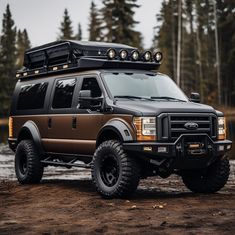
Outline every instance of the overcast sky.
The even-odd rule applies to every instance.
[[[88,32],[87,32],[89,16],[89,11],[91,0],[0,0],[0,21],[2,22],[2,17],[8,3],[9,3],[13,18],[18,29],[27,29],[32,46],[37,46],[41,44],[53,41],[57,38],[61,21],[63,16],[64,9],[67,8],[71,17],[73,24],[74,31],[77,32],[77,26],[79,22],[81,23],[83,32],[83,40],[88,40]],[[138,4],[142,6],[138,9],[136,9],[135,20],[141,22],[135,27],[144,35],[144,44],[146,48],[151,46],[153,35],[153,28],[156,24],[156,15],[160,10],[162,0],[138,0]],[[102,0],[93,0],[100,8]],[[2,30],[2,23],[0,25],[0,30]]]

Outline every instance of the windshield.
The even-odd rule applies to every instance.
[[[139,99],[163,100],[189,101],[185,95],[173,81],[168,76],[160,74],[155,74],[133,73],[104,73],[103,76],[106,84],[111,93],[114,98]]]

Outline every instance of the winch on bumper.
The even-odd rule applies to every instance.
[[[124,150],[134,155],[135,156],[143,158],[151,163],[155,165],[160,165],[166,161],[170,161],[172,163],[172,167],[176,169],[204,168],[211,164],[215,160],[220,157],[223,157],[232,147],[232,141],[228,140],[223,140],[215,141],[210,138],[207,134],[183,134],[174,142],[139,142],[123,143]]]

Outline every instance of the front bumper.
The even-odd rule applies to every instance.
[[[157,165],[164,160],[170,159],[173,160],[174,168],[201,168],[205,167],[215,160],[216,158],[224,156],[232,147],[232,141],[229,140],[217,141],[212,140],[207,134],[197,134],[197,137],[193,134],[182,134],[176,141],[172,143],[168,142],[141,142],[123,143],[124,150],[128,152],[141,157],[148,160],[152,163]],[[194,138],[197,141],[193,141]]]

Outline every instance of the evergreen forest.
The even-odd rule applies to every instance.
[[[58,35],[55,35],[55,40],[71,39],[76,40],[85,40],[111,42],[127,44],[136,47],[141,51],[158,49],[163,53],[164,57],[160,71],[170,76],[183,90],[188,96],[192,92],[200,92],[202,102],[212,105],[228,107],[235,106],[235,0],[163,0],[160,11],[156,13],[156,19],[152,37],[152,44],[151,48],[145,48],[144,43],[144,38],[141,32],[137,31],[136,26],[141,22],[135,21],[135,10],[141,7],[137,0],[103,0],[99,7],[92,0],[87,16],[89,20],[88,25],[88,38],[83,37],[82,23],[78,22],[75,30],[68,9],[64,10],[63,17],[58,24]],[[2,23],[2,30],[0,33],[0,117],[7,116],[9,112],[11,96],[16,82],[15,75],[16,71],[23,66],[24,51],[32,47],[27,30],[18,28],[10,9],[10,5],[7,5],[4,13]],[[149,4],[147,0],[145,4]]]

